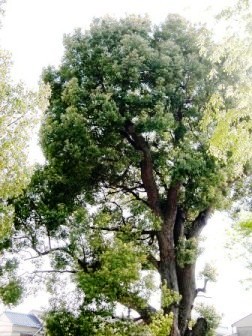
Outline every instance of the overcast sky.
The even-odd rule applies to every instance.
[[[178,0],[174,1],[156,0],[141,1],[137,0],[118,1],[108,0],[7,0],[6,13],[3,22],[3,27],[0,32],[0,46],[12,52],[13,66],[13,77],[23,81],[28,87],[36,87],[43,67],[50,65],[58,65],[63,54],[62,38],[63,34],[72,32],[75,28],[80,27],[87,29],[92,19],[107,14],[119,17],[128,14],[148,14],[155,23],[161,22],[168,13],[179,13],[194,21],[204,21],[213,22],[211,17],[227,4],[231,4],[232,0]],[[226,231],[229,225],[227,216],[217,214],[210,222],[204,233],[208,238],[205,243],[208,252],[204,254],[204,259],[215,263],[218,268],[219,278],[217,284],[210,286],[207,296],[212,297],[205,302],[215,304],[218,311],[224,314],[223,324],[228,325],[247,314],[252,313],[252,292],[245,292],[244,287],[238,282],[245,276],[242,265],[238,261],[228,259],[228,253],[223,247],[227,239]],[[20,308],[27,310],[40,307],[44,303],[43,296],[27,299]],[[37,149],[33,149],[33,156],[36,157]]]

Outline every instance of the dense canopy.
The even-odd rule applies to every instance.
[[[153,27],[148,19],[134,16],[119,20],[104,18],[94,20],[89,30],[83,33],[79,30],[65,38],[65,54],[59,69],[49,68],[44,72],[44,79],[51,87],[50,103],[41,130],[41,142],[46,159],[46,165],[37,170],[26,193],[16,201],[16,230],[25,233],[22,243],[33,249],[38,256],[52,255],[51,271],[72,273],[74,282],[82,293],[79,321],[83,310],[94,311],[94,306],[104,323],[90,331],[89,335],[117,335],[115,330],[123,328],[120,335],[133,334],[134,320],[131,314],[121,323],[115,315],[115,304],[119,303],[138,313],[140,321],[136,334],[165,335],[205,335],[210,332],[208,323],[202,318],[191,328],[191,312],[195,297],[206,288],[197,288],[195,281],[195,265],[198,254],[198,238],[213,210],[227,208],[236,185],[246,174],[251,154],[241,155],[238,149],[242,141],[245,145],[251,141],[251,123],[248,105],[241,103],[240,73],[228,68],[228,55],[221,52],[215,57],[217,48],[206,29],[192,25],[179,16],[170,15],[163,24]],[[152,307],[148,301],[151,293],[157,291],[154,273],[160,276],[161,308]],[[98,311],[106,309],[114,323]],[[205,272],[206,279],[210,278],[209,272]],[[63,315],[55,313],[56,319]]]

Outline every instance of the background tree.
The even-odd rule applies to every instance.
[[[195,267],[198,254],[198,240],[202,230],[215,209],[225,209],[231,202],[234,188],[246,177],[246,166],[252,154],[240,155],[238,144],[251,142],[250,108],[241,102],[245,93],[238,68],[227,67],[230,61],[226,52],[214,44],[209,33],[203,28],[194,26],[178,16],[172,15],[162,24],[154,28],[146,17],[128,17],[119,21],[109,18],[95,20],[88,31],[82,34],[80,30],[65,38],[65,54],[59,70],[50,68],[45,71],[43,80],[50,85],[52,94],[41,132],[41,140],[47,164],[36,171],[25,194],[15,202],[16,210],[15,229],[22,238],[19,243],[34,250],[34,258],[51,254],[51,274],[69,272],[83,295],[80,305],[90,310],[105,305],[112,319],[104,319],[103,335],[116,335],[118,316],[114,316],[115,304],[119,303],[138,314],[139,328],[148,328],[149,335],[205,335],[209,329],[204,318],[200,319],[190,331],[191,312],[195,298],[204,288],[196,288]],[[157,311],[149,302],[150,295],[155,291],[155,280],[150,278],[156,273],[160,276],[161,310]],[[133,328],[134,317],[130,314],[125,324]],[[48,324],[61,318],[57,313]],[[119,335],[128,334],[124,329]],[[46,270],[36,272],[43,275]]]
[[[232,71],[235,69],[239,71],[241,80],[238,87],[241,87],[242,97],[239,102],[243,110],[250,111],[252,98],[251,94],[252,68],[252,28],[251,1],[239,0],[234,8],[228,8],[220,14],[221,22],[225,24],[227,28],[227,35],[225,41],[225,47],[219,49],[219,53],[229,52],[230,60],[226,65],[226,71]],[[252,269],[251,261],[252,246],[251,242],[252,224],[252,220],[251,211],[252,207],[251,198],[252,191],[251,168],[251,161],[246,166],[246,178],[237,183],[233,191],[236,201],[232,209],[231,213],[234,223],[234,229],[230,241],[229,247],[234,258],[243,257],[239,260],[246,260],[249,269]],[[237,144],[239,156],[244,155],[251,150],[251,143],[243,142],[242,136]],[[247,117],[245,119],[247,125],[251,124],[251,118]],[[242,201],[239,197],[243,194]],[[251,276],[249,279],[251,283]]]
[[[4,251],[11,246],[10,236],[12,230],[14,209],[9,202],[10,198],[17,197],[28,184],[31,173],[31,169],[28,162],[28,149],[32,130],[41,115],[40,108],[45,108],[46,95],[44,89],[38,94],[27,91],[21,83],[15,84],[12,82],[10,74],[11,64],[10,55],[4,50],[0,49],[0,251],[1,255],[0,266],[0,296],[5,304],[16,303],[20,297],[21,293],[21,286],[17,281],[15,276],[16,262],[10,260],[4,255]],[[0,1],[0,17],[4,12],[4,6],[5,1]]]

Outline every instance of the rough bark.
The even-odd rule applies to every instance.
[[[198,238],[201,232],[207,223],[212,211],[212,210],[210,207],[200,212],[199,214],[193,222],[190,228],[188,228],[188,229],[185,234],[186,234],[187,239],[192,238]]]
[[[143,158],[140,163],[141,177],[145,191],[146,190],[148,203],[153,212],[158,216],[162,215],[161,214],[160,203],[158,188],[155,179],[153,168],[153,164],[152,160],[151,153],[148,142],[144,138],[143,136],[138,134],[135,130],[134,124],[132,122],[128,122],[125,127],[125,131],[124,134],[127,139],[135,149],[142,152]]]
[[[164,307],[164,313],[173,312],[174,320],[171,336],[205,336],[206,321],[199,319],[192,331],[188,331],[188,321],[190,320],[193,303],[197,293],[195,282],[195,264],[186,265],[184,268],[178,266],[176,260],[176,250],[180,237],[193,238],[198,238],[208,219],[211,212],[210,208],[201,211],[189,228],[185,229],[185,223],[186,215],[183,210],[178,207],[179,202],[180,182],[174,182],[169,188],[167,194],[166,199],[161,202],[158,188],[155,177],[150,147],[148,143],[142,135],[137,133],[132,122],[127,122],[122,133],[129,143],[138,151],[142,152],[142,158],[140,165],[141,178],[147,197],[146,203],[150,208],[162,221],[161,230],[156,232],[159,249],[159,261],[155,260],[154,264],[160,275],[162,283],[166,285],[169,289],[179,293],[182,297],[179,305],[174,304],[169,307]],[[144,321],[149,322],[151,310],[147,309],[146,312],[140,312]]]
[[[178,291],[178,287],[176,269],[176,257],[174,239],[174,234],[173,232],[176,218],[177,210],[177,204],[180,185],[177,183],[170,187],[167,196],[167,205],[164,211],[164,219],[161,230],[157,234],[160,256],[160,270],[161,280],[167,284],[168,288],[173,290]]]
[[[158,241],[160,257],[159,269],[162,283],[167,285],[166,286],[170,289],[176,292],[179,292],[177,275],[176,270],[176,254],[174,240],[174,228],[177,212],[177,206],[180,187],[180,183],[176,183],[170,187],[168,191],[167,196],[166,206],[163,212],[163,217],[164,219],[161,230],[157,233],[157,237]],[[172,307],[165,307],[163,312],[167,313],[171,311],[173,312],[174,316],[173,326],[171,336],[181,336],[178,327],[178,309],[177,305],[172,305]]]
[[[175,246],[177,246],[180,238],[184,236],[184,231],[185,215],[184,211],[180,208],[178,208],[175,222],[174,231],[174,240]]]
[[[187,265],[183,268],[177,266],[177,272],[179,292],[181,294],[182,298],[179,305],[179,309],[178,324],[181,335],[185,335],[184,334],[187,328],[188,323],[191,317],[191,312],[196,294],[195,275],[195,264],[190,264],[192,265]]]

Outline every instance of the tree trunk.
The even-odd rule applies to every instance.
[[[178,326],[182,336],[184,335],[188,325],[188,323],[191,318],[191,312],[196,294],[195,275],[195,263],[190,265],[186,265],[183,269],[177,266],[177,273],[179,292],[182,297],[179,305]]]
[[[160,266],[159,271],[160,269],[161,282],[166,285],[169,289],[174,291],[178,293],[179,291],[177,278],[176,267],[176,257],[175,253],[173,237],[173,233],[166,228],[157,234],[159,246],[160,256]],[[179,309],[175,304],[170,307],[164,307],[164,313],[173,312],[173,326],[171,336],[181,336],[178,326],[178,319]]]

